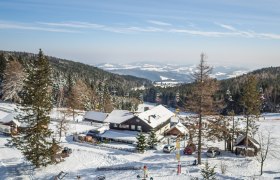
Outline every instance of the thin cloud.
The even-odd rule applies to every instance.
[[[240,35],[239,33],[229,32],[225,32],[209,31],[202,31],[196,30],[180,29],[172,29],[170,30],[169,31],[169,32],[176,33],[183,33],[192,35],[196,35],[210,37],[223,37],[232,36],[236,36]]]
[[[83,22],[64,22],[60,23],[46,22],[38,22],[39,24],[51,26],[63,27],[76,28],[101,28],[105,26],[103,25],[93,23]]]
[[[79,31],[77,31],[66,29],[56,28],[42,27],[36,26],[25,24],[14,23],[8,22],[0,22],[0,29],[12,29],[27,30],[42,31],[51,32],[55,32],[72,33],[79,33]]]
[[[219,26],[225,29],[233,31],[235,31],[237,30],[233,27],[229,25],[223,24],[219,24],[217,23]]]
[[[39,22],[39,24],[50,26],[63,27],[74,28],[78,28],[82,29],[86,28],[89,29],[98,30],[116,33],[125,33],[144,32],[158,32],[163,31],[163,29],[154,27],[138,27],[134,26],[130,27],[123,27],[119,26],[117,27],[98,24],[86,22],[63,22],[59,23],[47,22]]]
[[[172,26],[172,24],[160,21],[152,20],[148,20],[147,22],[155,25],[162,26]]]
[[[160,32],[164,31],[164,30],[160,28],[150,27],[143,27],[145,28],[139,27],[131,27],[127,28],[124,28],[125,30],[133,32],[133,31],[136,32],[134,31],[139,32]]]
[[[86,22],[39,22],[32,24],[21,23],[13,22],[6,22],[0,21],[0,29],[19,29],[24,30],[43,31],[50,32],[73,33],[80,33],[87,29],[99,31],[105,31],[107,32],[128,34],[135,33],[156,33],[160,32],[167,33],[176,33],[208,37],[239,37],[250,38],[265,39],[269,39],[280,40],[280,34],[266,33],[259,33],[252,31],[247,31],[239,30],[231,25],[221,24],[214,23],[225,29],[230,31],[209,31],[195,30],[180,28],[160,27],[162,28],[156,27],[146,27],[130,26],[126,27],[122,26],[109,26],[105,25]]]
[[[253,31],[245,31],[239,30],[236,28],[230,25],[218,23],[214,23],[217,25],[227,30],[230,30],[230,32],[226,31],[208,31],[194,30],[178,28],[173,28],[167,27],[163,28],[155,27],[140,27],[134,26],[130,27],[114,26],[108,26],[100,24],[85,22],[63,22],[59,23],[47,22],[40,22],[40,25],[41,24],[49,26],[66,27],[71,28],[79,28],[81,29],[86,28],[95,30],[104,31],[115,33],[154,33],[158,32],[173,33],[181,33],[192,35],[210,37],[243,37],[248,38],[269,39],[273,39],[277,40],[280,39],[280,35],[278,34],[264,33],[257,33]],[[171,24],[159,21],[149,20],[148,22],[158,25],[165,26],[170,26]]]
[[[230,25],[215,23],[216,24],[223,28],[231,31],[235,33],[240,35],[242,37],[250,38],[267,39],[271,39],[278,40],[280,39],[280,35],[279,34],[267,33],[258,33],[251,30],[249,31],[238,30],[238,29]]]

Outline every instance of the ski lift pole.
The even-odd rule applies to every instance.
[[[176,157],[178,161],[177,169],[177,173],[178,175],[181,174],[181,169],[180,154],[180,142],[179,138],[177,138],[176,143],[176,149],[177,153],[176,151]]]
[[[182,162],[178,161],[177,173],[178,175],[181,174],[181,163]]]

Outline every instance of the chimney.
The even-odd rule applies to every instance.
[[[148,122],[151,123],[151,119],[150,121],[151,116],[149,114],[148,118]]]

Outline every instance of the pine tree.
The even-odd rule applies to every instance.
[[[208,161],[206,161],[205,166],[201,171],[201,174],[204,180],[214,180],[216,179],[215,174],[216,176],[215,167],[215,166],[211,168],[209,165]]]
[[[40,49],[37,59],[32,62],[27,69],[27,77],[24,82],[22,102],[20,104],[20,112],[17,118],[21,123],[25,124],[26,127],[21,131],[19,136],[13,137],[12,141],[16,147],[20,150],[27,160],[31,162],[36,168],[43,166],[47,166],[48,164],[52,163],[52,158],[54,155],[51,150],[52,140],[51,138],[52,132],[49,128],[50,120],[49,114],[51,110],[51,97],[50,86],[51,88],[50,72],[51,72],[48,60],[44,56],[42,51]]]
[[[234,143],[235,141],[236,127],[235,116],[234,118],[235,114],[234,107],[235,103],[234,105],[234,99],[233,101],[232,95],[229,89],[226,92],[226,96],[225,100],[226,104],[226,115],[229,116],[232,122],[231,133],[231,138],[230,136],[231,144],[231,151],[233,152]]]
[[[1,53],[0,56],[0,85],[3,79],[5,68],[6,70],[7,61],[3,53]]]
[[[148,144],[150,148],[154,148],[158,141],[156,135],[156,134],[154,130],[152,130],[149,135]]]
[[[3,80],[4,72],[6,68],[7,61],[3,53],[1,53],[0,56],[0,97],[1,99],[2,91],[2,86]]]
[[[73,80],[72,73],[69,72],[67,75],[66,80],[66,89],[65,96],[68,97],[69,97],[71,92],[74,85],[73,84]]]
[[[112,97],[110,93],[107,85],[104,86],[103,99],[103,106],[104,112],[108,113],[112,112],[113,108]]]
[[[255,121],[260,113],[260,97],[259,92],[257,88],[257,81],[255,77],[253,76],[249,76],[244,85],[241,99],[241,103],[243,107],[244,115],[246,119],[246,123],[245,140],[246,150],[248,147],[248,137],[249,133],[252,133],[256,127],[255,122]]]
[[[61,156],[55,156],[60,152],[62,148],[60,147],[58,142],[53,138],[52,141],[51,148],[50,146],[50,151],[52,155],[51,158],[51,162],[53,163],[57,163],[61,161]]]
[[[136,138],[137,138],[137,143],[136,148],[138,152],[143,153],[145,152],[143,151],[145,151],[147,146],[146,143],[146,139],[142,132],[140,132]]]

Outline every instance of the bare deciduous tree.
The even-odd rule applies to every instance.
[[[278,158],[279,152],[277,151],[279,151],[276,144],[275,145],[275,140],[272,136],[271,138],[271,131],[267,130],[266,133],[260,132],[258,133],[258,137],[260,148],[258,153],[256,157],[261,166],[260,173],[261,176],[263,173],[263,167],[264,163],[268,156],[271,156],[275,158]]]
[[[211,78],[210,75],[212,71],[212,67],[208,66],[205,61],[205,54],[202,53],[201,56],[200,62],[196,68],[195,72],[193,74],[194,84],[192,92],[188,98],[189,99],[188,104],[188,109],[198,114],[198,120],[199,118],[198,125],[198,164],[201,164],[201,157],[202,133],[202,117],[206,115],[212,114],[214,108],[214,104],[213,97],[214,94],[218,88],[218,86],[217,81]]]
[[[90,101],[90,94],[89,89],[85,83],[83,81],[79,80],[78,80],[74,86],[72,88],[68,99],[67,100],[67,104],[68,106],[71,110],[73,118],[73,121],[75,121],[75,117],[77,113],[77,110],[81,110],[85,109],[86,104]]]
[[[12,60],[10,61],[9,61],[4,72],[3,89],[3,99],[6,100],[10,100],[16,102],[20,102],[21,100],[19,96],[19,92],[22,90],[23,86],[23,81],[26,76],[26,74],[21,64],[16,60]]]
[[[57,119],[59,120],[57,126],[56,124],[57,130],[57,132],[59,136],[59,141],[61,141],[62,134],[64,133],[65,137],[66,135],[66,134],[69,128],[69,124],[66,118],[68,115],[69,111],[65,110],[60,110],[60,113],[62,113],[62,117]]]

